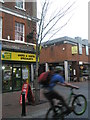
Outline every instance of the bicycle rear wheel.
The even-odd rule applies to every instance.
[[[87,101],[85,96],[81,94],[80,94],[76,96],[75,97],[72,103],[72,106],[74,106],[74,112],[73,110],[74,114],[78,115],[82,115],[86,110],[87,106]]]
[[[62,117],[60,116],[62,112],[61,107],[56,105],[55,104],[54,108],[52,107],[48,110],[46,116],[46,120],[50,119],[57,120],[64,120],[63,115]],[[55,114],[54,112],[55,109]]]

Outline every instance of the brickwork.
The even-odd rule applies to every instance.
[[[88,62],[88,56],[86,56],[86,52],[85,48],[82,49],[83,53],[82,55],[77,54],[73,55],[72,54],[71,47],[73,46],[70,44],[61,44],[57,45],[44,48],[42,48],[40,56],[40,63],[50,62],[48,63],[53,62],[58,62],[66,60],[71,61],[79,61]]]
[[[7,38],[9,35],[11,40],[15,40],[15,22],[19,22],[25,25],[25,42],[35,43],[35,40],[31,40],[27,41],[27,36],[26,38],[27,34],[30,34],[28,33],[32,32],[33,28],[36,32],[36,22],[28,20],[18,17],[12,15],[2,12],[3,24],[2,37],[3,39],[7,39]],[[7,9],[17,13],[20,14],[29,15],[31,18],[34,14],[33,13],[33,6],[32,2],[26,2],[25,5],[25,12],[24,10],[20,10],[16,8],[15,7],[15,2],[6,2],[2,5],[6,8],[4,9],[8,8]]]
[[[14,6],[16,6],[16,3],[14,2],[5,2],[3,5],[3,6],[12,10],[14,10],[14,13],[16,11],[17,12],[21,14],[21,13],[25,13],[31,16],[32,16],[33,12],[32,10],[33,8],[32,7],[33,3],[31,2],[25,2],[25,10],[18,9]]]
[[[89,50],[89,56],[88,59],[90,63],[90,48]]]

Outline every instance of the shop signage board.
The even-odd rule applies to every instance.
[[[18,61],[23,61],[36,62],[36,55],[34,54],[25,53],[17,52],[3,51],[1,51],[1,60],[5,60]]]
[[[22,92],[25,92],[25,104],[26,102],[28,91],[28,84],[26,83],[24,83],[22,87]],[[20,104],[22,104],[22,94],[21,92],[20,99]]]
[[[21,105],[22,103],[22,92],[25,92],[25,102],[26,104],[27,97],[29,97],[28,100],[28,102],[30,102],[34,103],[34,98],[33,94],[31,90],[31,86],[27,83],[24,83],[22,87],[22,91],[20,97],[20,101],[19,101]],[[27,95],[28,95],[28,96],[27,96]]]

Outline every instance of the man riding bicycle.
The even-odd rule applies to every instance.
[[[68,87],[77,87],[75,86],[74,86],[69,83],[65,82],[64,78],[60,75],[61,69],[58,65],[57,67],[51,68],[50,69],[50,74],[51,74],[49,79],[50,79],[48,84],[47,85],[43,85],[44,90],[44,94],[45,96],[49,101],[52,107],[54,107],[54,99],[60,100],[62,103],[64,107],[65,105],[66,109],[65,113],[69,113],[73,111],[74,108],[73,107],[69,107],[66,102],[62,95],[58,94],[54,89],[54,88],[58,83],[58,85],[62,85]]]

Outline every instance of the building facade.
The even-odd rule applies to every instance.
[[[64,37],[52,40],[45,43],[42,43],[42,48],[40,56],[40,64],[42,67],[42,68],[41,72],[46,69],[47,70],[50,65],[55,66],[61,66],[61,67],[63,71],[63,75],[65,78],[65,80],[70,81],[79,81],[83,79],[88,79],[88,75],[90,75],[86,72],[88,72],[88,65],[90,61],[89,60],[89,54],[90,56],[89,52],[90,52],[88,48],[88,40],[83,40],[79,37],[76,37],[75,39],[65,36],[67,37]]]
[[[36,49],[35,51],[36,44],[35,46],[36,40],[35,42],[36,34],[35,36],[36,30],[36,23],[38,22],[37,15],[37,6],[36,2],[25,2],[25,0],[21,0],[19,1],[15,0],[14,2],[5,2],[4,0],[0,0],[0,40],[2,43],[1,59],[2,61],[2,88],[3,92],[12,91],[21,90],[23,82],[27,80],[27,82],[32,83],[34,78],[34,74],[36,58]]]

